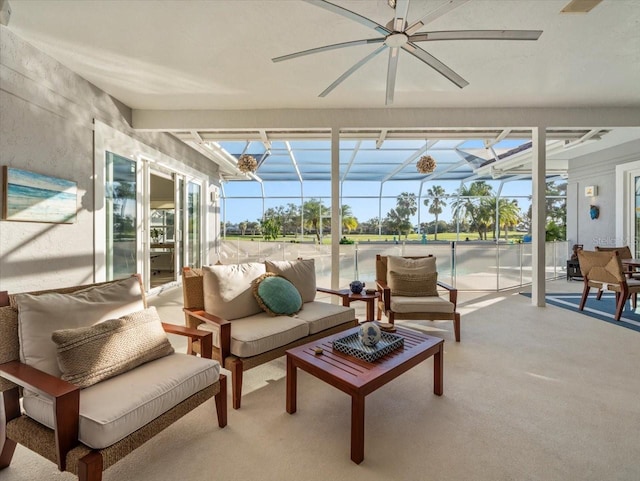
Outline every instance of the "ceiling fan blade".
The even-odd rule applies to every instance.
[[[329,45],[302,51],[278,57],[272,59],[273,62],[278,62],[292,59],[308,55],[322,52],[337,49],[353,46],[377,43],[381,43],[385,41],[385,38],[377,38],[375,39],[365,39]]]
[[[397,47],[390,48],[389,57],[387,77],[386,96],[385,105],[389,105],[393,104],[394,95],[398,61],[400,49]]]
[[[365,26],[373,29],[384,35],[387,35],[391,33],[387,28],[369,19],[349,10],[324,0],[302,0],[309,3],[350,19]]]
[[[428,65],[455,84],[460,88],[463,88],[469,84],[467,81],[439,60],[427,52],[416,45],[410,42],[402,47],[403,49]]]
[[[320,97],[324,97],[326,96],[341,83],[358,69],[364,65],[373,58],[387,48],[387,45],[382,45],[373,52],[368,55],[355,64],[349,69],[345,72],[328,87],[318,96]]]
[[[537,40],[543,32],[540,30],[462,30],[458,31],[443,31],[418,33],[410,36],[409,41],[414,42],[448,40]]]
[[[394,19],[393,26],[394,31],[400,32],[404,30],[405,25],[407,21],[407,17],[409,4],[409,0],[397,0],[395,7],[395,15]]]
[[[408,27],[405,31],[406,34],[410,36],[419,30],[423,26],[430,22],[431,22],[454,9],[459,7],[471,0],[447,0],[447,1],[435,9],[429,12],[420,19]]]

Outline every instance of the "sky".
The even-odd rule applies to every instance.
[[[399,140],[389,139],[378,145],[374,139],[340,141],[340,174],[357,180],[341,182],[342,204],[348,204],[359,223],[379,216],[383,219],[396,205],[396,198],[402,191],[421,195],[420,210],[412,219],[414,225],[435,220],[423,203],[429,188],[439,184],[448,195],[453,195],[460,187],[460,178],[471,177],[474,168],[484,161],[528,143],[530,139],[503,139],[494,145],[492,153],[485,149],[482,139]],[[317,139],[310,140],[272,141],[265,161],[260,166],[257,173],[263,180],[262,185],[254,180],[228,181],[223,184],[223,220],[235,224],[246,220],[255,221],[262,217],[263,202],[262,197],[264,188],[264,209],[301,203],[301,199],[321,199],[325,205],[330,206],[331,185],[329,180],[306,180],[330,178],[331,140]],[[530,206],[531,180],[520,180],[501,183],[501,180],[488,180],[495,194],[499,191],[502,198],[516,199],[524,215]],[[263,141],[220,142],[220,146],[236,158],[245,153],[254,155],[259,162],[266,149]],[[459,180],[444,180],[440,178],[422,183],[426,175],[415,172],[417,158],[425,153],[434,157],[438,166],[435,173],[444,173]],[[451,205],[454,199],[447,199],[439,219],[448,222],[452,220]],[[305,182],[299,182],[292,158]],[[381,184],[378,180],[388,175],[390,179]],[[383,200],[379,208],[379,196]],[[296,180],[282,181],[283,178]]]
[[[226,215],[223,213],[224,220],[235,224],[245,220],[256,221],[262,216],[262,204],[260,184],[254,181],[231,181],[224,184]],[[378,198],[380,191],[380,182],[345,182],[343,186],[343,198],[342,203],[350,206],[355,217],[361,222],[380,216]],[[265,210],[271,207],[284,206],[290,203],[300,204],[300,182],[264,182],[265,194]],[[381,210],[383,219],[389,210],[395,207],[397,195],[403,192],[414,192],[417,196],[420,182],[414,181],[385,182],[382,194]],[[501,193],[501,198],[515,198],[524,215],[530,206],[531,181],[504,182]],[[305,200],[313,198],[321,198],[326,205],[330,205],[330,183],[323,181],[306,181],[302,187]],[[447,194],[454,194],[460,185],[460,181],[443,181],[425,185],[422,194],[423,201],[429,187],[436,185],[442,186]],[[452,199],[449,199],[438,219],[448,222],[452,220],[451,207]],[[433,221],[434,217],[421,202],[420,223]],[[496,192],[500,185],[500,181],[488,181]],[[418,225],[418,214],[412,220],[414,224]]]

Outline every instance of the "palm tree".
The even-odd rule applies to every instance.
[[[324,225],[330,218],[330,209],[322,204],[320,200],[316,199],[311,199],[303,203],[303,211],[305,224],[315,230],[317,241],[321,242],[321,232]]]
[[[350,233],[350,232],[358,227],[358,223],[357,219],[353,216],[351,207],[345,204],[341,206],[341,221],[343,229]]]
[[[397,203],[396,208],[390,210],[385,221],[388,229],[394,232],[397,232],[399,237],[404,233],[406,238],[412,227],[410,217],[417,212],[417,204],[416,195],[413,193],[403,192],[398,196],[396,201]]]
[[[521,211],[519,206],[517,200],[499,199],[498,204],[498,210],[499,222],[504,228],[505,236],[505,240],[508,240],[508,228],[511,226],[515,226],[521,221]],[[498,227],[498,233],[499,231],[499,225]]]
[[[427,190],[427,195],[432,199],[426,198],[423,202],[426,207],[429,207],[428,212],[434,215],[435,219],[435,227],[434,240],[437,240],[438,226],[438,217],[443,211],[442,207],[447,206],[446,202],[443,198],[445,197],[445,191],[443,187],[436,185]]]
[[[454,218],[461,219],[469,219],[472,228],[477,228],[481,240],[486,238],[483,227],[486,221],[486,209],[481,209],[481,197],[492,196],[492,187],[484,181],[477,181],[469,185],[469,187],[462,186],[456,193],[458,197],[454,201],[452,205]]]

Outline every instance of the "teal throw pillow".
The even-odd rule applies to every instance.
[[[296,287],[288,280],[273,273],[266,273],[254,280],[253,293],[260,307],[272,316],[283,315],[292,315],[298,312],[302,307],[302,298]]]

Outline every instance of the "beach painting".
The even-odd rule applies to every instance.
[[[76,222],[77,200],[77,186],[76,182],[40,174],[24,170],[3,166],[3,220],[34,222],[57,223],[72,223]]]

